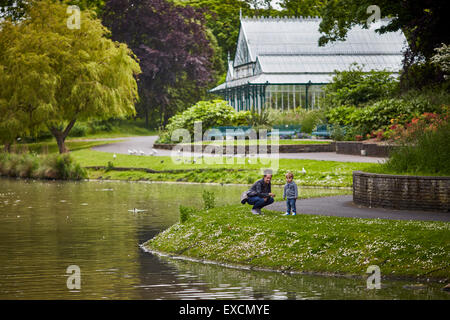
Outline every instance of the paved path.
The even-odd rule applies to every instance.
[[[136,137],[116,138],[114,139],[126,140],[121,142],[104,145],[96,146],[92,148],[94,150],[113,153],[128,154],[128,149],[134,149],[138,151],[142,150],[147,156],[151,151],[154,143],[158,137],[156,136],[145,136],[143,137]],[[337,154],[334,152],[317,152],[315,153],[280,153],[278,157],[288,159],[298,159],[321,160],[328,161],[351,162],[377,163],[382,162],[386,159],[382,158],[374,157],[368,157],[349,155]],[[171,156],[171,150],[158,150],[157,156]],[[193,153],[195,157],[201,155]]]
[[[337,196],[317,198],[303,199],[297,200],[296,205],[298,214],[311,214],[329,216],[360,218],[375,218],[395,220],[410,220],[433,221],[439,221],[450,222],[450,212],[434,212],[418,211],[396,210],[380,208],[371,208],[361,207],[354,204],[352,195],[346,195],[344,196]],[[286,205],[285,201],[280,201],[265,207],[266,209],[283,212],[286,210]]]

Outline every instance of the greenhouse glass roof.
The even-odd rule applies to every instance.
[[[319,31],[320,18],[242,18],[235,59],[229,63],[229,69],[226,82],[210,91],[218,91],[247,84],[277,84],[329,83],[335,70],[347,70],[352,63],[358,63],[364,71],[377,70],[386,70],[396,73],[400,71],[403,57],[402,51],[408,45],[402,31],[379,34],[375,32],[382,24],[386,24],[387,20],[382,20],[372,25],[371,29],[365,29],[357,25],[349,30],[346,40],[330,43],[322,47],[317,44],[321,35]]]

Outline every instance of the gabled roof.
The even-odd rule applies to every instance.
[[[278,55],[307,54],[311,55],[328,54],[334,54],[339,55],[346,54],[351,55],[378,54],[401,54],[402,49],[406,44],[406,39],[401,31],[379,34],[374,31],[382,25],[386,24],[388,20],[382,20],[372,25],[370,29],[365,29],[360,26],[355,26],[348,32],[346,40],[329,43],[323,47],[319,47],[318,41],[321,36],[319,29],[321,19],[317,18],[243,18],[241,21],[241,27],[236,55],[234,62],[234,66],[238,66],[250,62],[255,62],[257,57],[261,55]],[[248,55],[242,55],[241,51],[248,51]],[[241,57],[248,57],[245,60]]]
[[[212,92],[249,84],[305,84],[310,83],[323,84],[331,82],[335,70],[341,71],[348,70],[352,62],[362,66],[363,71],[378,70],[386,70],[397,74],[401,68],[403,56],[402,51],[407,45],[406,39],[401,31],[381,34],[374,31],[382,25],[387,24],[388,20],[382,20],[372,25],[370,29],[365,29],[359,26],[355,26],[348,32],[346,40],[329,43],[321,48],[317,43],[321,35],[319,28],[321,19],[317,18],[242,18],[241,27],[234,62],[230,62],[226,82],[211,90]],[[254,71],[247,76],[241,77],[235,77],[235,72],[240,66],[253,63]]]

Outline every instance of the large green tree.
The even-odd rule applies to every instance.
[[[27,130],[45,126],[56,139],[60,153],[66,152],[65,139],[77,120],[102,119],[131,115],[135,113],[134,104],[138,97],[136,77],[141,71],[134,55],[127,46],[109,39],[109,32],[94,15],[91,11],[86,10],[81,12],[79,29],[73,27],[71,18],[67,13],[67,3],[56,2],[49,0],[32,1],[23,18],[15,22],[7,19],[0,24],[0,38],[8,37],[8,47],[0,53],[1,72],[0,83],[0,110],[7,112]]]
[[[321,11],[325,4],[326,0],[281,0],[280,5],[283,10],[280,14],[287,16],[301,17],[316,16],[321,16]]]
[[[13,20],[17,20],[21,18],[26,14],[28,6],[32,4],[33,0],[0,0],[0,17],[7,17]],[[68,1],[64,0],[54,0],[55,2],[58,1],[62,3],[66,3],[69,5],[77,5],[81,10],[88,9],[94,10],[97,14],[101,13],[104,6],[105,0],[72,0]]]

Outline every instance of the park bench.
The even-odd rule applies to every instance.
[[[329,138],[331,135],[331,133],[327,125],[323,124],[325,125],[318,125],[315,130],[315,131],[312,132],[312,136],[317,136],[325,138]]]
[[[277,125],[273,126],[272,130],[278,130],[278,135],[281,137],[290,137],[296,135],[301,132],[301,125]],[[271,136],[273,134],[272,131],[268,133],[268,136]]]
[[[208,133],[207,137],[210,138],[214,136],[217,137],[217,136],[226,137],[237,137],[244,136],[249,134],[251,129],[252,129],[251,126],[220,126],[216,127],[212,127],[211,129],[215,129],[215,130]],[[219,131],[219,133],[215,132],[213,132],[217,130]]]

